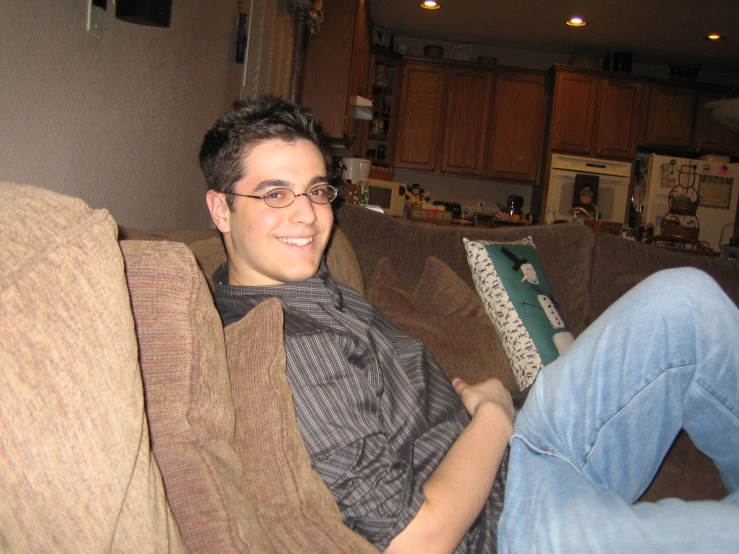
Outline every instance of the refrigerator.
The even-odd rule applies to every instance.
[[[654,234],[661,234],[662,221],[666,218],[681,225],[698,229],[698,240],[707,244],[718,254],[720,245],[728,244],[730,238],[734,236],[739,196],[739,165],[706,160],[649,154],[648,158],[640,158],[644,173],[640,185],[635,186],[632,201],[637,211],[641,208],[642,213],[641,222],[654,224]],[[694,215],[672,209],[678,204],[670,201],[670,195],[674,198],[681,198],[699,202]]]

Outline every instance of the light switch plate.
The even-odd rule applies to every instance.
[[[104,10],[100,7],[93,5],[93,0],[89,0],[88,5],[87,31],[91,34],[98,38],[102,38],[102,30]]]

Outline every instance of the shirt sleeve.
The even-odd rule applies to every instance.
[[[415,516],[424,500],[423,490],[414,473],[412,444],[393,448],[383,427],[380,403],[384,387],[376,358],[370,349],[361,349],[349,336],[323,331],[290,337],[286,335],[287,373],[292,390],[298,423],[315,470],[320,474],[338,504],[345,524],[362,535],[380,549],[385,549],[391,541]]]

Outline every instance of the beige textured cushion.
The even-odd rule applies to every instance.
[[[368,299],[374,303],[397,325],[406,333],[422,341],[450,379],[458,376],[470,383],[476,383],[491,377],[498,377],[510,391],[518,391],[510,365],[494,328],[488,318],[476,293],[446,264],[430,255],[413,293],[405,290],[390,259],[385,257],[379,261],[368,285]]]
[[[226,251],[220,236],[197,241],[188,245],[194,255],[211,291],[214,291],[213,276],[214,271],[227,260]]]
[[[365,290],[363,279],[357,256],[350,242],[342,230],[338,227],[334,226],[331,239],[326,252],[326,259],[327,265],[335,279],[352,287],[360,294],[364,296]]]
[[[139,341],[141,366],[144,382],[153,448],[163,476],[169,502],[186,543],[191,552],[273,552],[269,539],[263,533],[254,508],[244,492],[242,465],[233,447],[235,418],[228,372],[222,326],[209,290],[189,249],[182,242],[122,241],[122,247]]]
[[[358,260],[353,248],[341,229],[334,227],[331,240],[326,252],[326,258],[327,264],[335,279],[350,286],[363,295],[365,294],[364,284]],[[214,290],[212,279],[214,271],[226,261],[226,251],[219,236],[193,242],[189,246],[195,256],[200,267],[211,289]]]
[[[318,474],[312,470],[309,457],[296,422],[292,395],[285,373],[285,355],[283,343],[283,320],[282,309],[277,299],[270,299],[255,308],[241,320],[227,327],[225,333],[236,418],[236,448],[243,462],[246,489],[271,540],[279,552],[308,553],[342,553],[353,554],[377,551],[371,544],[344,525],[335,501]]]
[[[0,550],[14,552],[184,552],[177,527],[167,505],[159,469],[149,449],[149,438],[133,322],[115,224],[106,210],[91,210],[81,201],[34,187],[1,183],[0,192],[0,369]]]

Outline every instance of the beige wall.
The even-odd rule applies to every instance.
[[[201,138],[217,116],[239,97],[244,66],[234,63],[238,4],[233,0],[176,0],[173,4],[170,28],[147,27],[115,20],[112,1],[104,15],[102,39],[86,33],[87,0],[0,0],[0,179],[29,183],[82,198],[92,206],[108,208],[120,225],[144,229],[159,227],[210,226],[204,203],[205,184],[197,159]]]

